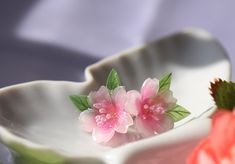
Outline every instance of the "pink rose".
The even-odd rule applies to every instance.
[[[235,112],[230,112],[225,110],[221,110],[217,112],[216,113],[212,119],[212,129],[209,135],[206,139],[202,140],[201,142],[194,150],[190,155],[187,161],[188,164],[235,164]]]

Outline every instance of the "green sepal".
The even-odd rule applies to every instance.
[[[211,83],[211,89],[210,87],[212,97],[213,97],[216,104],[219,109],[221,109],[232,110],[235,106],[235,84],[234,82],[230,82],[224,81],[220,79],[217,80],[216,79],[214,83]]]

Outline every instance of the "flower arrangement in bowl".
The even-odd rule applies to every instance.
[[[141,163],[181,163],[185,160],[188,153],[195,145],[198,140],[207,134],[210,127],[210,121],[203,119],[214,104],[207,90],[209,81],[217,76],[229,81],[230,75],[230,64],[226,54],[219,43],[209,34],[203,30],[191,29],[175,34],[152,43],[129,50],[102,60],[88,67],[85,72],[86,82],[46,81],[37,81],[14,85],[0,89],[0,141],[16,153],[15,159],[16,163],[33,164],[50,164],[75,163],[98,164],[118,164]],[[173,128],[173,121],[177,121],[171,111],[183,108],[177,105],[171,93],[177,98],[177,102],[191,113],[187,117],[175,123]],[[169,86],[163,83],[167,89],[162,88],[161,83],[168,77],[172,77],[170,92]],[[75,102],[77,98],[70,95],[86,95],[78,99],[83,103],[75,103],[79,109],[70,102],[70,96]],[[117,80],[116,71],[120,75],[122,84]],[[165,72],[172,72],[172,74],[163,76]],[[108,75],[107,85],[102,87],[105,83]],[[158,82],[155,78],[163,77]],[[108,74],[112,68],[116,70]]]
[[[80,95],[74,95],[70,97],[75,106],[81,111],[79,118],[80,122],[79,123],[84,130],[92,133],[93,140],[98,143],[110,141],[116,132],[124,134],[128,132],[128,128],[133,125],[132,134],[135,128],[135,139],[156,135],[171,129],[174,127],[174,121],[176,122],[188,116],[191,113],[181,106],[176,104],[177,100],[173,97],[173,93],[170,89],[171,79],[172,74],[168,74],[161,79],[160,81],[155,78],[153,79],[149,78],[144,81],[140,92],[133,90],[127,92],[124,86],[120,86],[120,79],[117,72],[113,68],[109,75],[105,86],[101,86],[98,91],[91,91],[88,96]],[[127,140],[126,142],[131,142]]]

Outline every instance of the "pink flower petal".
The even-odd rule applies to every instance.
[[[120,119],[119,117],[118,124],[116,126],[115,130],[120,133],[127,133],[128,127],[132,125],[133,125],[133,120],[130,114],[129,114],[125,112],[124,112],[122,117]]]
[[[119,110],[123,110],[127,99],[126,91],[125,88],[120,86],[121,87],[118,87],[114,90],[112,95],[112,99],[115,103],[116,106]]]
[[[162,115],[158,117],[158,119],[151,117],[144,119],[140,117],[137,117],[135,121],[135,125],[138,131],[145,137],[151,136],[153,135],[162,133],[169,130],[173,128],[174,124],[174,123],[172,119],[164,115]]]
[[[80,113],[79,118],[79,122],[81,126],[81,127],[84,131],[91,132],[92,132],[92,131],[95,126],[95,122],[94,117],[95,119],[95,114],[91,109],[87,109],[89,110],[86,110]]]
[[[173,119],[172,119],[169,117],[165,115],[160,115],[162,116],[158,118],[160,119],[158,122],[158,129],[156,129],[157,134],[158,133],[162,133],[167,131],[173,128],[174,127],[174,123]]]
[[[98,91],[96,91],[90,92],[89,97],[89,98],[91,102],[91,104],[100,103],[103,101],[110,101],[111,98],[110,97],[109,91],[105,86],[101,86]]]
[[[157,94],[159,87],[159,81],[157,79],[153,78],[155,79],[151,79],[149,78],[145,80],[142,86],[141,91],[142,100],[144,100],[151,97],[155,96]]]
[[[137,130],[143,137],[147,137],[152,135],[154,134],[152,130],[152,129],[149,128],[147,123],[142,118],[138,117],[135,119],[135,123],[134,123]]]
[[[115,130],[113,129],[103,130],[105,129],[99,128],[98,127],[94,129],[92,133],[93,140],[97,142],[98,143],[103,143],[107,142],[114,136],[115,132]]]
[[[211,135],[210,143],[211,141],[211,146],[216,153],[218,155],[222,156],[226,155],[224,153],[228,152],[228,148],[235,144],[234,135],[235,137],[235,116],[232,112],[225,110],[218,110],[213,116],[212,126],[211,133],[210,137]]]
[[[133,115],[137,116],[141,109],[141,97],[140,93],[134,90],[130,90],[132,91],[128,91],[127,94],[127,101],[125,106],[125,110],[129,113]]]
[[[202,152],[199,152],[198,159],[199,163],[197,164],[216,164],[218,163],[214,161],[214,160],[210,155],[210,154],[204,151],[200,151]],[[229,163],[223,163],[226,164],[231,164]]]
[[[173,96],[173,92],[169,90],[168,90],[164,92],[159,95],[164,101],[166,105],[167,103],[167,108],[170,109],[175,106],[177,101]]]

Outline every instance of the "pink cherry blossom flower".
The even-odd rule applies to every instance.
[[[83,129],[88,132],[92,132],[92,136],[94,140],[98,143],[103,143],[107,142],[114,136],[115,132],[123,133],[127,133],[128,127],[132,125],[133,125],[133,120],[130,114],[124,111],[127,96],[124,87],[118,87],[114,90],[111,93],[105,86],[101,86],[99,90],[97,91],[91,92],[88,97],[89,97],[91,108],[82,112],[79,117],[80,122]]]
[[[159,81],[156,79],[151,79],[149,78],[144,81],[140,93],[138,91],[132,90],[127,93],[128,101],[126,104],[126,111],[127,111],[136,117],[135,119],[135,123],[136,129],[144,136],[142,137],[147,137],[152,135],[161,133],[173,128],[174,124],[173,120],[165,114],[166,111],[170,109],[176,105],[176,100],[173,96],[171,91],[169,90],[162,92],[158,93],[159,85]]]

